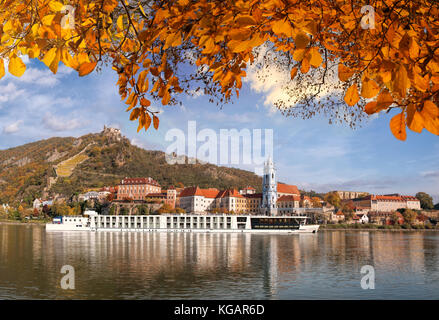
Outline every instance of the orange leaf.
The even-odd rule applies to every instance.
[[[153,125],[156,130],[158,129],[159,125],[159,118],[154,115],[153,116]]]
[[[406,130],[405,117],[403,112],[401,112],[393,117],[390,122],[390,127],[391,131],[396,138],[403,141],[406,140]]]
[[[3,59],[0,59],[0,80],[5,74],[4,63]]]
[[[357,86],[354,82],[354,84],[350,86],[346,92],[344,99],[344,100],[349,106],[353,106],[354,105],[358,102],[360,98],[358,92]]]
[[[320,53],[317,48],[313,47],[310,51],[311,57],[310,61],[310,65],[316,68],[320,66],[323,60]]]
[[[410,84],[408,77],[406,68],[402,65],[398,68],[398,69],[394,77],[393,86],[395,91],[398,92],[401,97],[405,97],[406,95],[407,90]]]
[[[378,93],[379,91],[379,87],[377,83],[373,80],[371,79],[365,78],[362,83],[361,94],[361,96],[367,99],[375,97]]]
[[[309,70],[310,68],[310,64],[309,55],[307,56],[303,59],[301,64],[301,68],[300,70],[302,74],[306,74]]]
[[[424,102],[424,105],[422,110],[421,113],[422,116],[424,121],[424,125],[425,129],[432,133],[436,135],[439,135],[439,110],[437,106],[433,102],[428,100]]]
[[[417,111],[415,106],[412,104],[410,104],[407,109],[407,119],[406,117],[407,126],[413,131],[419,133],[421,133],[424,127],[423,122],[424,124],[424,121],[422,115]]]
[[[81,64],[79,68],[79,76],[82,76],[80,77],[87,75],[93,71],[96,66],[97,62],[96,61],[94,62],[86,62]]]
[[[140,104],[145,107],[147,107],[151,105],[151,102],[145,98],[142,97],[140,101]]]
[[[21,77],[24,73],[26,69],[26,65],[22,62],[21,58],[15,55],[15,54],[9,59],[8,72],[17,77]]]
[[[295,68],[292,68],[291,73],[291,80],[292,80],[294,79],[296,75],[298,70],[297,67],[293,67]]]
[[[339,63],[338,68],[338,76],[340,80],[344,82],[348,80],[354,73],[355,72],[348,67],[347,67],[341,63]]]
[[[364,111],[368,114],[370,115],[376,113],[377,111],[377,102],[375,101],[374,101],[367,103],[365,106]]]
[[[294,41],[297,49],[302,49],[306,48],[310,40],[308,36],[304,33],[302,32],[300,32],[295,36]]]

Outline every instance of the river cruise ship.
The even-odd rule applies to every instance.
[[[123,231],[146,232],[241,232],[264,233],[315,233],[319,230],[319,225],[307,224],[308,217],[299,215],[295,216],[275,216],[255,215],[209,214],[204,215],[196,214],[172,214],[150,215],[129,215],[125,216],[118,215],[100,215],[93,211],[86,211],[84,216],[71,216],[57,217],[53,219],[52,223],[46,224],[46,231]]]

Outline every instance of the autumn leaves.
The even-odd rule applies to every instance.
[[[178,93],[199,89],[223,102],[228,102],[235,93],[238,97],[247,68],[255,59],[255,48],[268,43],[273,51],[288,60],[291,79],[297,79],[298,75],[313,74],[335,65],[343,88],[343,100],[351,108],[361,108],[368,115],[395,108],[401,112],[390,120],[390,130],[400,140],[406,139],[406,128],[418,133],[424,129],[439,136],[439,19],[438,4],[415,0],[398,0],[374,1],[372,6],[375,10],[375,29],[365,30],[361,28],[361,8],[364,1],[355,0],[341,1],[222,0],[200,1],[193,0],[147,1],[109,0],[73,0],[68,3],[75,11],[73,29],[62,27],[64,2],[60,0],[41,0],[33,2],[18,0],[7,0],[0,3],[0,78],[4,75],[4,61],[8,60],[8,70],[12,75],[21,76],[27,68],[20,57],[24,55],[41,60],[55,74],[60,62],[78,71],[80,77],[91,73],[99,63],[109,62],[118,75],[118,85],[121,98],[125,101],[131,120],[139,122],[138,130],[158,127],[159,121],[151,106],[152,98],[164,105],[175,103]]]

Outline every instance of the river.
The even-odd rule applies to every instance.
[[[439,232],[413,231],[322,231],[316,234],[264,235],[258,234],[170,233],[90,232],[46,232],[43,226],[26,224],[20,225],[0,224],[0,299],[439,299]],[[74,289],[61,289],[61,281],[65,274],[60,271],[65,264],[74,268]],[[374,289],[362,289],[361,279],[366,276],[374,283]],[[373,266],[373,272],[360,273],[363,266]],[[73,273],[69,271],[68,276],[73,278]]]

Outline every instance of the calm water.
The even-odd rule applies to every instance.
[[[27,225],[0,225],[0,299],[220,299],[439,299],[439,232],[359,232],[331,231],[310,235],[201,234],[179,233],[77,232],[58,232],[46,233],[44,227]],[[362,290],[360,284],[361,276],[360,270],[363,265],[375,266],[375,290]],[[60,286],[62,275],[60,271],[63,264],[75,267],[75,290],[63,290]]]

